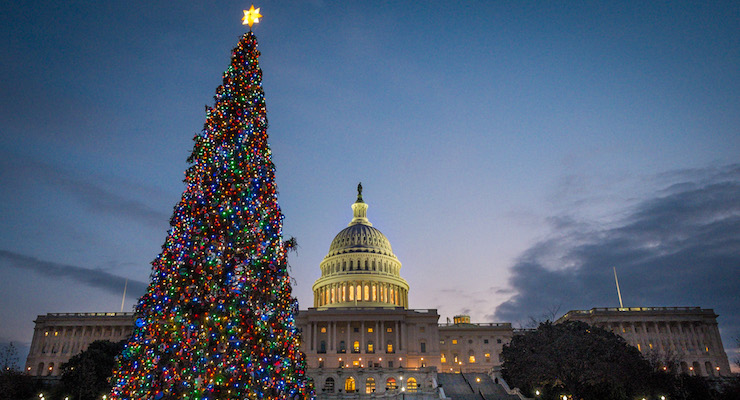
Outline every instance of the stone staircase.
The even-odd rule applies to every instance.
[[[439,373],[437,377],[438,383],[441,385],[446,397],[455,400],[522,400],[518,395],[507,393],[506,389],[500,384],[495,382],[490,376],[484,373]]]

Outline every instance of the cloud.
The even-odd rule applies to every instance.
[[[589,309],[594,307],[619,306],[611,267],[617,267],[624,306],[699,306],[713,309],[720,315],[719,324],[726,342],[740,335],[740,304],[737,300],[740,283],[740,164],[711,169],[675,171],[661,175],[665,188],[652,196],[641,200],[620,215],[617,221],[602,227],[590,221],[581,221],[569,215],[555,216],[550,221],[555,233],[550,237],[535,244],[521,255],[511,270],[510,284],[517,293],[496,308],[495,316],[498,320],[515,321],[543,315],[554,307],[560,306],[560,313],[575,309]]]
[[[68,278],[92,287],[100,288],[118,294],[125,283],[126,278],[96,269],[90,269],[40,260],[33,257],[4,250],[0,250],[0,263],[16,268],[33,271],[41,275],[48,277],[57,277]],[[145,292],[147,284],[136,280],[128,280],[128,290],[132,295],[139,296]]]
[[[150,195],[153,190],[135,185],[110,176],[105,177],[95,176],[80,177],[65,169],[40,162],[24,159],[21,163],[11,155],[6,154],[0,161],[0,176],[4,182],[11,185],[14,183],[25,186],[30,181],[36,181],[65,191],[73,196],[89,210],[103,214],[129,218],[143,223],[151,227],[160,229],[168,223],[170,217],[165,213],[151,207],[139,200],[131,197],[138,195]],[[126,194],[116,193],[117,190]]]

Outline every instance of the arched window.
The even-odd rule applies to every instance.
[[[353,344],[353,353],[359,353],[360,351],[360,342],[358,341],[354,341]]]
[[[469,358],[468,362],[472,364],[473,363],[475,363],[475,355],[473,350],[470,350],[469,353]]]
[[[335,382],[334,378],[330,377],[328,377],[325,381],[324,385],[323,390],[328,393],[334,393],[335,383]]]
[[[375,379],[371,377],[368,377],[366,381],[365,393],[369,394],[375,392]]]
[[[713,370],[711,362],[707,361],[705,364],[705,365],[707,376],[712,377],[714,376],[714,370]]]
[[[389,377],[386,381],[386,390],[396,390],[397,388],[397,384],[395,379],[391,377]]]
[[[40,363],[39,362],[36,375],[41,377],[44,371],[44,362]]]
[[[354,264],[353,260],[350,261],[350,265],[349,268],[351,272],[354,268]]]
[[[369,285],[366,284],[364,287],[364,299],[365,301],[369,301],[370,300],[370,296]]]
[[[349,288],[349,301],[354,301],[354,285],[350,285]]]
[[[361,285],[359,284],[357,284],[356,289],[356,299],[357,301],[361,301],[362,300],[362,296]]]
[[[377,301],[377,287],[378,286],[374,285],[372,287],[372,301]]]
[[[418,387],[416,379],[412,377],[409,377],[407,380],[407,391],[411,392],[412,393],[416,392]]]
[[[353,393],[356,391],[356,387],[355,380],[353,377],[348,377],[345,381],[345,392],[348,393]]]
[[[365,260],[365,270],[368,270],[369,268],[369,264],[368,260]]]

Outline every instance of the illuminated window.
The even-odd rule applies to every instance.
[[[453,345],[456,345],[457,344],[457,340],[455,339],[453,339],[452,342]]]
[[[649,348],[652,349],[653,349],[653,347],[652,343],[649,343]]]
[[[638,343],[637,345],[638,351],[643,351],[641,349],[641,345]]]
[[[350,301],[354,301],[354,286],[350,286],[349,289],[349,299]]]
[[[45,336],[48,336],[49,332],[47,330],[45,333]]]
[[[369,285],[365,285],[364,288],[364,299],[365,301],[369,301],[370,299],[370,289]]]
[[[366,381],[366,393],[369,394],[374,393],[375,391],[375,379],[371,377],[368,377]]]
[[[458,364],[459,360],[458,361],[458,356],[456,353],[453,357],[453,360],[454,364]]]
[[[391,377],[386,380],[386,390],[396,390],[397,388],[397,384],[395,379]]]
[[[327,332],[327,328],[325,327],[321,327],[321,333],[325,333]]]
[[[487,363],[491,362],[490,355],[490,353],[485,353],[485,360]]]
[[[359,360],[354,360],[352,363],[353,366],[358,367],[360,366],[360,364]]]
[[[354,341],[353,344],[353,352],[355,353],[359,353],[360,351],[360,342],[358,341]]]
[[[373,328],[371,327],[367,329],[368,334],[369,333],[373,333]]]
[[[446,358],[443,352],[441,355],[441,363],[446,363]]]
[[[393,331],[394,330],[390,327],[389,327],[386,329],[387,333],[392,333]]]
[[[372,341],[369,341],[367,344],[367,353],[374,353],[374,345]]]
[[[372,288],[372,299],[373,301],[377,301],[377,288],[378,287],[374,286]]]
[[[407,390],[410,392],[416,392],[416,391],[418,387],[416,379],[412,377],[409,377],[407,381]]]
[[[475,357],[474,355],[470,355],[469,358],[469,363],[475,363]]]
[[[386,352],[389,353],[393,353],[393,343],[389,341],[387,344],[387,347]]]
[[[58,336],[58,331],[55,331],[54,334],[54,336]]]
[[[345,381],[345,392],[348,393],[354,393],[356,390],[355,379],[352,377],[348,377]]]
[[[445,344],[445,340],[441,339],[443,340],[440,340],[440,344],[443,345]]]

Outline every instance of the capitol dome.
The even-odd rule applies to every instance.
[[[374,228],[367,218],[368,205],[362,200],[362,187],[358,184],[358,198],[352,206],[353,217],[348,226],[337,234],[331,244],[328,253],[320,264],[321,276],[313,285],[314,299],[314,307],[351,307],[355,306],[370,307],[408,307],[408,284],[400,275],[401,263],[393,253],[390,242],[378,229]]]

